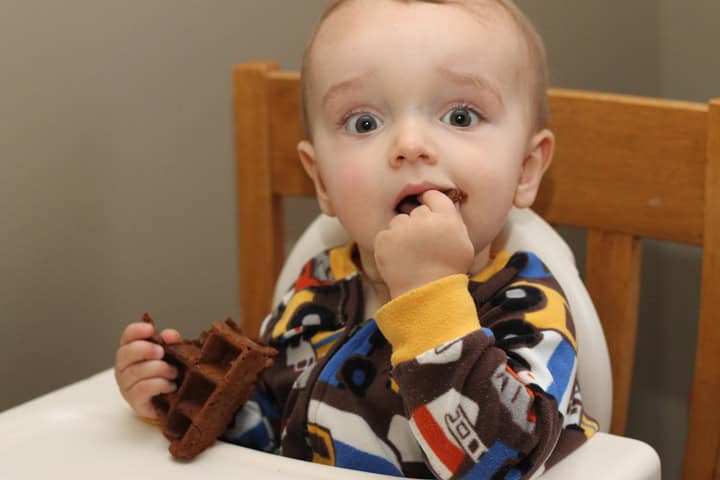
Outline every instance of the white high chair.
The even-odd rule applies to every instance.
[[[118,393],[111,368],[97,375],[0,414],[0,478],[7,480],[35,478],[60,478],[91,479],[100,475],[107,480],[113,479],[170,478],[176,479],[223,478],[233,474],[256,480],[334,480],[340,478],[349,480],[395,478],[298,461],[219,442],[189,463],[174,461],[167,451],[168,444],[158,428],[144,423],[133,415]],[[583,382],[585,404],[602,425],[609,425],[611,410],[611,374],[603,333],[591,302],[575,268],[572,253],[555,231],[535,214],[527,210],[512,211],[505,233],[505,248],[512,251],[533,248],[551,269],[567,294],[578,332],[580,356],[579,376],[590,381]],[[597,433],[592,439],[541,478],[549,480],[573,479],[660,480],[660,461],[654,450],[643,442],[605,433]],[[274,295],[277,300],[291,283],[305,260],[328,247],[344,243],[347,237],[339,222],[321,215],[308,228],[292,250],[278,280]]]

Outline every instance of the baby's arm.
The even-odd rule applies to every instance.
[[[148,340],[154,335],[154,328],[152,324],[143,322],[129,324],[121,336],[120,346],[116,353],[115,368],[115,377],[121,394],[139,416],[154,419],[158,417],[151,403],[151,398],[162,393],[170,393],[177,388],[174,381],[178,374],[176,368],[163,361],[164,349],[159,345]],[[170,344],[179,342],[181,338],[176,330],[168,329],[161,332],[160,336],[166,343]]]
[[[453,275],[407,293],[384,306],[376,315],[377,324],[393,347],[393,375],[402,393],[412,430],[431,467],[440,478],[492,478],[501,471],[503,478],[526,478],[541,469],[557,444],[565,424],[583,425],[564,440],[577,445],[596,428],[591,419],[582,416],[582,407],[575,388],[576,344],[569,310],[559,287],[534,256],[522,253],[511,258],[505,269],[469,294],[467,276]]]

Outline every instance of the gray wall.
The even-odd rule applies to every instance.
[[[230,76],[230,65],[251,59],[274,58],[287,68],[298,69],[301,49],[324,0],[164,0],[115,2],[91,0],[0,0],[0,332],[1,410],[110,366],[122,326],[149,311],[159,324],[178,326],[186,335],[195,335],[211,321],[237,315],[237,266]],[[579,2],[572,0],[523,1],[518,2],[536,22],[548,45],[553,85],[703,101],[720,93],[720,68],[714,46],[720,45],[720,2],[669,0]],[[645,242],[639,354],[653,358],[637,364],[628,434],[652,443],[663,456],[665,478],[677,478],[683,446],[695,330],[682,330],[696,313],[701,253],[696,249],[658,242]],[[312,201],[291,201],[289,230],[296,235],[317,210]],[[583,231],[562,230],[583,260]]]
[[[0,0],[0,332],[0,410],[112,365],[114,353],[122,327],[149,311],[161,326],[177,325],[186,335],[195,336],[212,321],[238,315],[238,294],[231,98],[231,65],[254,58],[275,58],[290,68],[298,68],[302,45],[324,1],[240,0],[187,1]]]

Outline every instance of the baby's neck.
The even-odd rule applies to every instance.
[[[359,267],[362,280],[365,308],[365,314],[366,318],[372,318],[377,310],[383,305],[391,300],[389,290],[380,275],[375,262],[374,253],[365,251],[358,246],[359,256]]]
[[[468,273],[471,277],[475,275],[480,272],[488,266],[491,262],[493,255],[491,255],[491,246],[488,246],[477,254],[476,254],[474,258]]]

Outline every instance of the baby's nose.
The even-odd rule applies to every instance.
[[[395,139],[390,156],[390,163],[393,168],[397,168],[404,163],[409,163],[424,162],[434,164],[436,161],[436,155],[426,134],[417,128],[408,127],[399,132]]]

